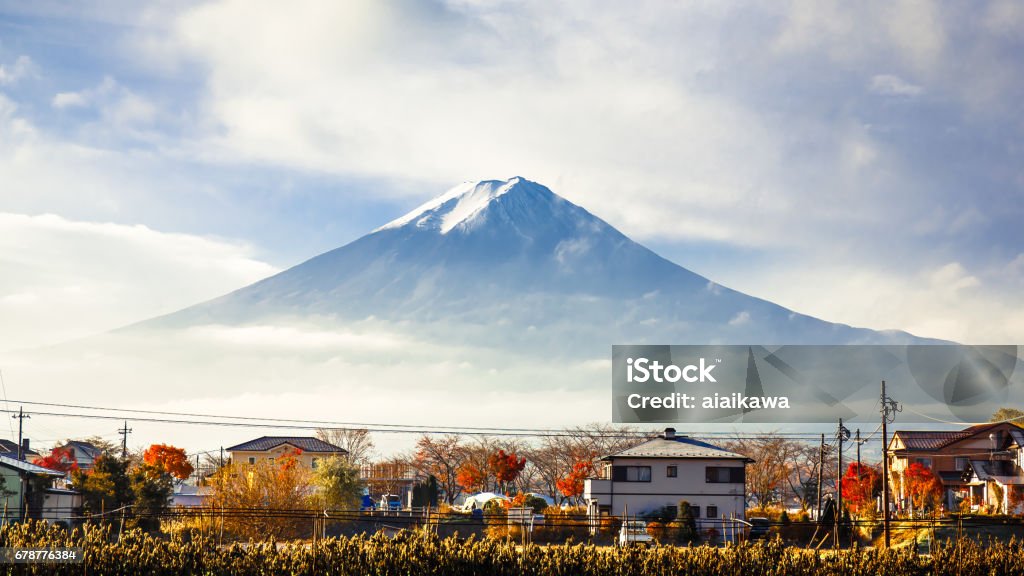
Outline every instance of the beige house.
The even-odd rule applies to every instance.
[[[637,516],[666,507],[676,507],[681,500],[687,500],[691,506],[700,528],[711,527],[721,529],[723,519],[744,518],[746,506],[745,489],[745,465],[752,461],[747,457],[686,436],[676,435],[674,428],[667,428],[664,434],[623,451],[602,458],[603,467],[598,477],[585,480],[584,498],[592,515]]]
[[[345,456],[349,453],[345,449],[323,441],[315,437],[265,436],[225,449],[230,454],[232,463],[253,465],[262,461],[274,461],[287,454],[297,454],[296,458],[300,466],[311,469],[316,469],[319,462],[325,458],[335,456]]]
[[[927,467],[940,478],[943,488],[942,504],[947,511],[958,510],[963,501],[970,499],[966,505],[975,508],[980,505],[992,506],[996,511],[1010,511],[1013,507],[1013,493],[1022,489],[1024,482],[1024,430],[1012,423],[995,423],[971,426],[962,430],[950,431],[899,430],[894,433],[888,445],[888,454],[896,507],[903,509],[911,506],[904,480],[907,469],[915,462]]]

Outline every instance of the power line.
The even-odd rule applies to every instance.
[[[89,410],[138,414],[147,414],[166,417],[149,417],[129,416],[132,420],[158,423],[259,428],[282,428],[308,430],[316,430],[328,427],[356,427],[379,433],[452,434],[492,436],[559,437],[574,437],[579,436],[619,438],[632,437],[642,438],[651,436],[654,432],[645,430],[629,431],[617,431],[593,434],[584,431],[544,428],[516,428],[377,423],[366,423],[280,418],[251,417],[228,415],[121,408],[47,402],[11,400],[26,404],[80,410]],[[731,439],[761,438],[766,434],[720,431],[693,432],[692,436],[715,436]],[[124,416],[65,412],[36,412],[40,415],[111,420],[122,420]],[[815,440],[817,435],[809,432],[772,432],[771,435],[797,440]],[[186,418],[208,418],[214,420],[195,420]]]
[[[541,437],[574,438],[647,438],[655,435],[653,431],[634,431],[588,433],[584,431],[558,430],[516,431],[528,429],[459,429],[452,427],[422,427],[394,424],[387,428],[365,427],[368,432],[402,434],[450,434],[476,436]],[[254,422],[206,420],[191,420],[176,418],[132,417],[132,421],[171,424],[206,426],[269,429],[286,429],[316,431],[324,427],[305,424],[288,424],[289,420],[283,420],[278,424]],[[33,411],[34,415],[57,417],[123,421],[122,416],[65,412]],[[724,433],[722,440],[735,439],[762,439],[764,434],[746,434]],[[785,438],[796,441],[810,441],[816,439],[810,434],[802,434],[798,437],[795,433]],[[699,437],[704,434],[698,432],[691,436]],[[0,410],[0,412],[13,413],[13,410]]]

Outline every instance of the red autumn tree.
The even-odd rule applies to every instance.
[[[186,479],[193,473],[194,469],[188,458],[184,449],[165,444],[154,444],[145,450],[143,457],[144,462],[156,469],[179,479]]]
[[[940,479],[930,468],[922,464],[916,462],[911,464],[904,473],[906,488],[915,509],[923,509],[929,507],[936,508],[941,501],[942,487]]]
[[[507,453],[501,448],[496,452],[491,454],[488,458],[487,462],[488,468],[498,484],[500,490],[507,491],[507,485],[515,480],[525,467],[526,463],[526,457],[520,457],[513,452]]]
[[[282,471],[287,471],[291,470],[299,465],[299,458],[303,453],[302,449],[296,447],[287,449],[276,459],[276,463]]]
[[[577,499],[582,496],[586,478],[594,474],[594,466],[592,461],[588,460],[584,461],[582,460],[574,463],[572,470],[567,476],[556,481],[556,487],[562,495],[568,498]]]
[[[66,473],[76,471],[79,469],[77,462],[70,447],[56,447],[51,450],[49,455],[38,457],[33,460],[33,464],[45,468]]]
[[[456,480],[457,484],[464,490],[468,492],[476,492],[482,490],[486,482],[487,474],[472,462],[465,462],[458,469]]]
[[[880,475],[876,469],[870,466],[853,462],[849,466],[841,481],[841,493],[844,501],[855,515],[874,508],[874,495],[881,487]]]

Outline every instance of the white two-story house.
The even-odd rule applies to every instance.
[[[591,516],[639,516],[666,506],[676,507],[681,500],[688,500],[701,528],[719,524],[721,519],[744,518],[746,505],[745,492],[745,465],[753,461],[747,457],[692,438],[676,434],[674,428],[667,428],[664,434],[623,451],[603,457],[600,477],[585,480],[584,497]]]

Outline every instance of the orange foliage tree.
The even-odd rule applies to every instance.
[[[496,481],[498,490],[507,491],[508,484],[514,481],[526,466],[526,457],[520,457],[514,452],[506,453],[502,448],[488,457],[487,464]]]
[[[51,450],[50,454],[42,457],[38,457],[33,460],[33,464],[48,469],[63,472],[70,472],[77,471],[79,467],[70,447],[56,447]]]
[[[276,460],[277,466],[283,471],[290,471],[299,465],[299,458],[303,452],[301,448],[294,448],[286,449]]]
[[[458,469],[456,480],[457,484],[464,490],[468,492],[476,492],[483,489],[487,478],[486,472],[482,470],[474,464],[470,462],[465,462]]]
[[[165,444],[154,444],[145,450],[143,457],[144,462],[155,469],[182,480],[187,478],[193,473],[194,468],[188,459],[184,449]]]
[[[572,470],[568,475],[556,481],[556,486],[559,492],[564,496],[577,501],[582,496],[584,489],[585,479],[595,473],[593,462],[589,460],[581,460],[574,463]]]
[[[297,538],[307,533],[310,526],[310,518],[299,512],[319,505],[314,492],[310,490],[313,479],[310,470],[297,465],[296,453],[289,453],[273,461],[261,460],[253,464],[233,463],[218,470],[211,478],[212,491],[207,501],[208,506],[229,510],[250,510],[252,514],[227,514],[223,522],[226,531],[243,539]]]
[[[942,491],[942,484],[937,475],[928,467],[916,462],[911,464],[904,473],[906,490],[910,497],[915,509],[937,508],[941,501]]]
[[[876,469],[868,465],[851,462],[841,480],[841,492],[844,501],[854,514],[860,514],[867,510],[874,509],[874,495],[881,487],[880,475]]]

